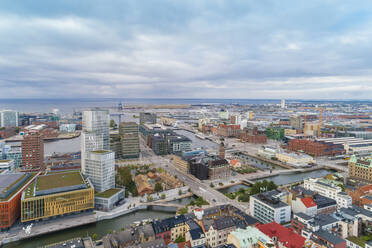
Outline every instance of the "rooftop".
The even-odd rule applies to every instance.
[[[10,173],[8,174],[0,175],[0,200],[5,201],[6,201],[12,197],[15,193],[25,185],[33,178],[32,174],[22,173]]]
[[[296,233],[291,229],[283,226],[275,222],[271,222],[273,223],[262,224],[258,224],[257,227],[260,231],[264,233],[268,236],[272,238],[277,237],[279,242],[283,244],[285,247],[298,248],[302,248],[304,245],[306,239],[300,235]]]
[[[37,179],[37,190],[45,190],[64,187],[72,186],[81,184],[85,184],[80,172],[73,171],[75,172],[60,173],[44,175],[45,176],[39,176]]]
[[[111,151],[105,150],[94,150],[96,151],[91,151],[92,153],[101,154],[109,153]]]
[[[98,193],[95,194],[96,197],[109,198],[117,193],[123,189],[117,188],[113,188],[115,189],[109,189],[105,191]]]

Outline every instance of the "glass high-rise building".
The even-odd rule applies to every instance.
[[[85,160],[87,156],[90,151],[99,150],[109,150],[110,148],[109,121],[110,123],[109,110],[94,109],[90,110],[83,111],[82,117],[83,121],[82,137],[81,142],[81,161],[82,171],[85,176],[86,174],[86,165]]]
[[[19,114],[17,111],[7,110],[4,110],[0,111],[0,127],[15,127],[19,125]]]

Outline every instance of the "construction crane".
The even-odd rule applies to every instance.
[[[321,134],[322,120],[323,108],[321,107],[303,107],[303,109],[309,109],[318,110],[319,112],[319,116],[317,132],[317,136],[320,137],[321,137],[322,132]],[[306,121],[307,116],[305,112],[304,117],[304,129],[305,129]],[[304,131],[305,134],[305,130]]]

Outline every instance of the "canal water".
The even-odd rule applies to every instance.
[[[168,201],[168,203],[173,204],[177,204],[186,206],[187,205],[192,201],[197,199],[198,198],[194,195],[190,197],[187,197],[171,201]]]
[[[216,150],[216,152],[217,152],[219,145],[209,140],[205,139],[204,140],[202,139],[197,138],[194,133],[188,131],[182,130],[175,130],[176,133],[188,137],[192,142],[191,146],[193,150],[194,149],[200,148],[205,149],[209,149]]]
[[[79,152],[81,149],[81,136],[75,138],[69,139],[58,140],[49,142],[44,142],[44,156],[49,156],[53,154],[54,153],[61,153],[59,154],[68,153]]]
[[[232,193],[237,191],[242,188],[245,189],[251,188],[249,186],[242,184],[236,184],[238,185],[234,185],[230,187],[219,189],[218,191],[224,194],[228,193]]]
[[[273,181],[275,184],[280,185],[287,184],[301,181],[308,178],[312,177],[316,178],[325,176],[326,175],[335,172],[329,170],[321,169],[322,170],[318,170],[309,172],[298,173],[288,174],[284,174],[271,177],[263,178],[265,179],[255,180],[258,181],[264,181],[262,180]]]
[[[134,222],[146,219],[154,219],[152,218],[162,219],[173,216],[175,213],[157,211],[149,210],[140,210],[131,214],[120,216],[110,220],[105,220],[95,223],[60,231],[33,238],[12,243],[2,246],[5,248],[33,248],[55,243],[74,238],[81,237],[85,237],[88,235],[97,234],[99,238],[100,238],[107,234],[110,230],[115,231],[113,230],[120,231],[122,227],[127,228]]]

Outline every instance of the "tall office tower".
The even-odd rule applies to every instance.
[[[109,124],[110,120],[108,110],[103,110],[96,109],[90,110],[83,111],[82,117],[83,121],[83,128],[81,136],[82,136],[81,147],[81,160],[82,172],[85,176],[86,165],[85,162],[88,152],[96,150],[109,150],[110,148]]]
[[[89,178],[93,185],[95,190],[99,192],[102,192],[115,187],[115,153],[111,151],[105,150],[95,150],[93,151],[89,151],[85,159],[85,175]]]
[[[281,108],[284,108],[282,109],[286,108],[286,106],[285,99],[282,99],[281,102]]]
[[[122,154],[122,158],[138,158],[140,153],[139,136],[139,127],[137,123],[133,122],[121,122],[119,125],[119,133],[121,137],[122,148],[121,150]]]
[[[22,166],[27,169],[40,169],[38,170],[44,169],[44,145],[42,136],[40,132],[36,130],[29,130],[24,134],[24,138],[22,142]]]
[[[157,120],[157,116],[156,113],[140,113],[140,124],[146,124],[144,123],[152,124],[156,124]]]
[[[19,125],[19,114],[17,111],[7,110],[4,110],[0,111],[0,127],[15,127]]]

